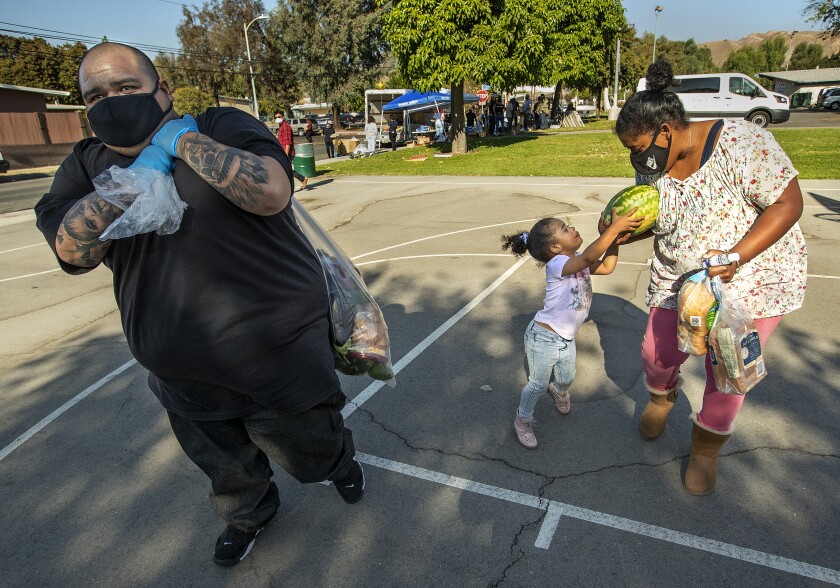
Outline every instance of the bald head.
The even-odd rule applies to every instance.
[[[139,73],[147,77],[153,82],[159,81],[159,75],[151,59],[143,52],[133,47],[118,43],[108,42],[104,42],[93,47],[87,51],[80,62],[78,74],[81,89],[82,83],[82,73],[86,62],[106,60],[116,56],[129,57],[134,61]]]

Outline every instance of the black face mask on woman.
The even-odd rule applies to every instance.
[[[173,108],[172,102],[164,112],[155,98],[160,86],[158,82],[152,92],[107,97],[100,100],[88,110],[87,116],[92,129],[98,138],[108,145],[120,147],[131,147],[142,143],[157,127],[163,119]]]
[[[668,135],[667,143],[667,147],[662,147],[655,144],[661,128],[661,126],[654,134],[649,147],[640,153],[630,155],[630,162],[634,169],[641,175],[651,175],[665,171],[671,147],[671,134]]]

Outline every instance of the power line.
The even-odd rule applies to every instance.
[[[102,37],[86,35],[36,27],[15,23],[0,21],[0,24],[10,26],[56,34],[63,36],[58,40],[68,40],[77,41],[85,43],[99,43],[102,39]],[[151,50],[156,50],[160,52],[178,52],[183,50],[169,47],[123,41],[113,41],[127,44],[131,44],[136,47]],[[12,31],[4,28],[3,30],[20,34],[34,34],[24,31]]]

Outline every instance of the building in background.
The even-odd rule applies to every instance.
[[[816,104],[817,96],[822,89],[829,87],[840,86],[840,68],[818,68],[816,69],[783,71],[758,73],[757,75],[773,81],[773,91],[788,96],[791,108],[812,106]]]

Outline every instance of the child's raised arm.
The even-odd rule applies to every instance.
[[[581,254],[570,258],[563,267],[562,274],[564,276],[576,273],[599,262],[601,257],[614,243],[621,233],[632,232],[642,224],[644,218],[631,218],[638,208],[634,208],[621,217],[613,208],[612,215],[613,221],[596,240],[589,245]],[[613,260],[613,269],[615,266],[615,260]]]

